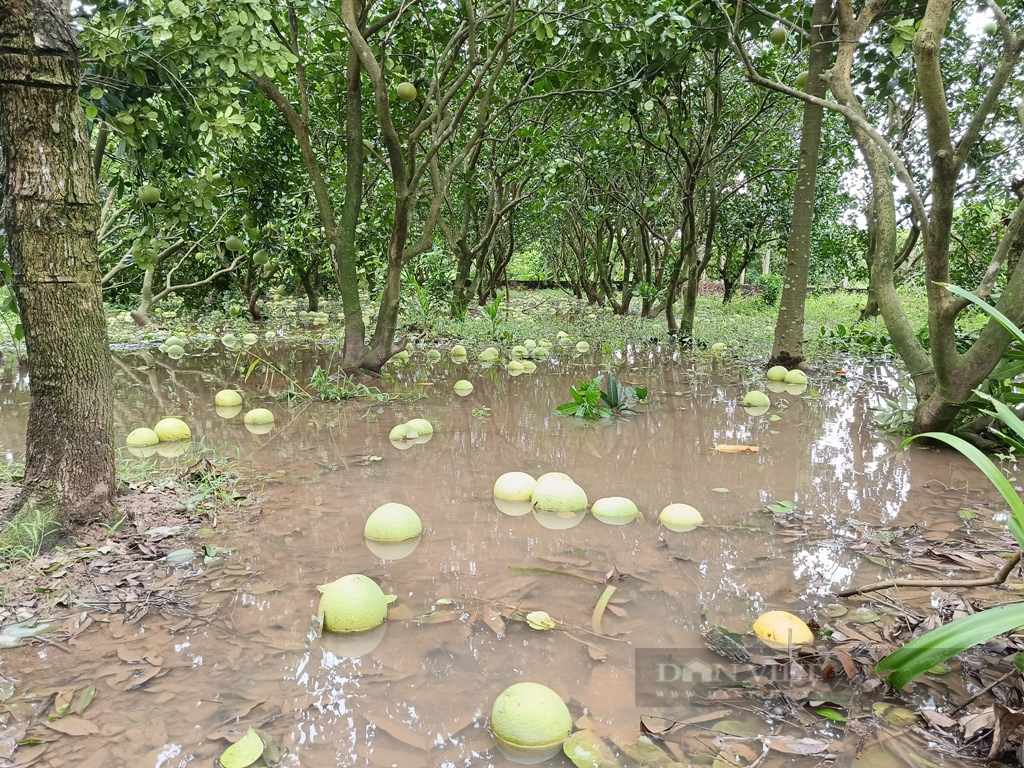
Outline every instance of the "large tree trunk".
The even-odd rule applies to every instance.
[[[99,216],[96,179],[93,171],[85,121],[79,102],[80,74],[75,41],[62,4],[54,0],[5,0],[0,13],[0,137],[5,165],[3,214],[13,272],[13,285],[25,332],[31,390],[26,446],[26,470],[23,490],[0,537],[2,544],[18,544],[28,525],[49,537],[67,528],[110,517],[114,509],[115,486],[112,417],[112,364],[106,332],[95,235]]]
[[[805,101],[794,193],[793,216],[788,245],[786,267],[770,366],[780,364],[793,368],[804,360],[803,348],[806,298],[816,180],[823,114],[823,108],[817,104]],[[824,99],[826,87],[821,75],[827,70],[832,50],[832,32],[829,20],[832,14],[832,0],[816,0],[812,10],[807,94]]]

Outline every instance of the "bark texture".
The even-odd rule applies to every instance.
[[[792,223],[788,245],[785,276],[776,326],[770,367],[784,360],[790,365],[798,364],[804,360],[803,348],[805,315],[812,227],[823,112],[821,105],[805,101],[796,176]],[[824,99],[826,87],[821,75],[827,70],[832,48],[832,34],[829,22],[832,12],[832,0],[815,0],[811,20],[810,48],[807,93]]]
[[[23,491],[0,538],[2,544],[16,543],[26,524],[51,535],[68,527],[107,517],[114,508],[115,485],[112,418],[112,366],[103,311],[95,233],[98,223],[97,189],[84,117],[78,100],[80,77],[76,44],[61,2],[52,0],[5,0],[0,6],[0,136],[5,166],[3,214],[13,272],[13,285],[25,331],[31,391],[26,447],[26,473]]]

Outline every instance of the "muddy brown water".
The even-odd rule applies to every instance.
[[[848,380],[822,376],[803,395],[773,394],[770,415],[751,417],[737,404],[746,387],[743,370],[652,349],[615,355],[622,380],[648,385],[652,394],[646,412],[610,423],[582,424],[553,414],[577,378],[595,376],[602,362],[597,354],[543,361],[535,374],[509,377],[503,369],[444,362],[431,366],[414,357],[386,388],[422,396],[413,402],[278,403],[268,394],[286,387],[280,376],[240,378],[230,357],[194,355],[174,363],[162,355],[120,354],[118,437],[168,414],[183,414],[207,446],[233,446],[242,462],[272,475],[258,524],[217,531],[216,546],[231,550],[230,556],[202,568],[196,617],[91,613],[92,625],[68,643],[0,650],[0,672],[22,691],[97,687],[85,716],[96,732],[77,736],[53,733],[50,743],[20,749],[16,765],[164,767],[207,765],[252,725],[272,737],[288,766],[506,766],[486,726],[494,696],[511,683],[531,679],[551,686],[603,737],[635,742],[641,714],[675,717],[722,711],[717,719],[742,720],[756,733],[794,733],[785,718],[749,699],[637,707],[635,687],[637,648],[700,649],[700,630],[714,624],[742,634],[763,610],[782,609],[813,617],[846,586],[880,578],[880,570],[847,545],[859,536],[859,525],[959,524],[957,509],[966,504],[999,512],[979,472],[954,454],[915,450],[900,453],[897,441],[873,429],[869,407],[891,384],[884,372],[852,369]],[[496,510],[490,491],[496,476],[509,470],[567,472],[595,499],[616,494],[634,499],[644,517],[622,527],[607,526],[588,516],[572,529],[552,531],[530,514],[512,517]],[[313,627],[318,585],[356,571],[368,575],[398,598],[382,631],[358,639],[318,636]],[[424,535],[405,559],[383,561],[368,550],[361,533],[368,512],[388,500],[412,505],[424,522]],[[221,420],[211,407],[214,392],[230,384],[276,414],[276,428],[266,436],[249,435],[239,417]],[[20,454],[28,403],[24,380],[0,382],[0,456]],[[686,502],[701,510],[707,525],[689,534],[672,534],[657,524],[657,512],[669,502]],[[431,442],[399,452],[387,440],[391,427],[412,417],[427,417],[436,428]],[[300,382],[330,355],[276,347],[266,353]],[[961,764],[909,731],[885,750],[949,766]],[[859,737],[823,720],[811,735],[830,741],[841,763],[849,764]],[[764,505],[791,499],[807,524],[790,530],[775,527]],[[557,631],[536,631],[509,616],[515,611],[545,610],[560,624]],[[617,590],[596,635],[590,621],[608,575]],[[770,752],[766,765],[815,765],[821,759]],[[725,454],[713,450],[719,443],[759,445],[759,453]],[[474,382],[473,394],[458,398],[450,385],[460,377]],[[924,486],[960,489],[936,496]],[[560,754],[549,764],[570,765]]]

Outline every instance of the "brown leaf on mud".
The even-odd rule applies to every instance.
[[[494,632],[498,639],[503,639],[505,632],[505,620],[502,614],[491,606],[484,606],[481,612],[484,623]]]
[[[995,722],[991,746],[988,757],[992,760],[1003,751],[1006,743],[1018,730],[1024,722],[1024,711],[1018,710],[1012,710],[996,702],[994,708]]]
[[[965,742],[971,741],[979,732],[993,728],[995,723],[995,713],[990,709],[982,712],[966,716],[960,719],[959,723],[963,731],[963,738]]]
[[[807,738],[797,738],[784,735],[765,737],[764,742],[769,749],[785,754],[800,755],[806,756],[822,754],[829,748],[829,742]]]
[[[946,732],[951,728],[956,725],[956,721],[937,711],[933,710],[921,710],[919,714],[928,724],[932,728],[940,732]]]
[[[93,722],[75,715],[71,715],[55,721],[43,723],[46,727],[63,734],[73,736],[84,736],[96,734],[100,732],[99,727]]]
[[[0,760],[11,760],[18,748],[19,742],[24,738],[27,728],[23,725],[17,725],[13,726],[7,726],[0,734]]]

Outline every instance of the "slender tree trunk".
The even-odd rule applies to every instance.
[[[109,517],[114,509],[115,486],[112,417],[112,365],[106,332],[96,242],[99,215],[97,183],[92,166],[85,120],[79,101],[80,72],[77,57],[78,48],[62,4],[54,0],[6,0],[0,10],[0,137],[5,167],[3,215],[13,273],[13,285],[25,332],[31,392],[27,433],[25,482],[11,520],[0,535],[0,543],[18,543],[26,524],[50,537],[62,530]]]
[[[794,367],[804,360],[803,347],[806,298],[816,180],[823,114],[822,106],[805,102],[796,175],[792,222],[787,253],[786,267],[770,366],[779,364]],[[824,99],[826,87],[821,75],[827,70],[832,50],[832,31],[829,22],[832,12],[832,0],[815,0],[811,17],[810,48],[807,93]]]

